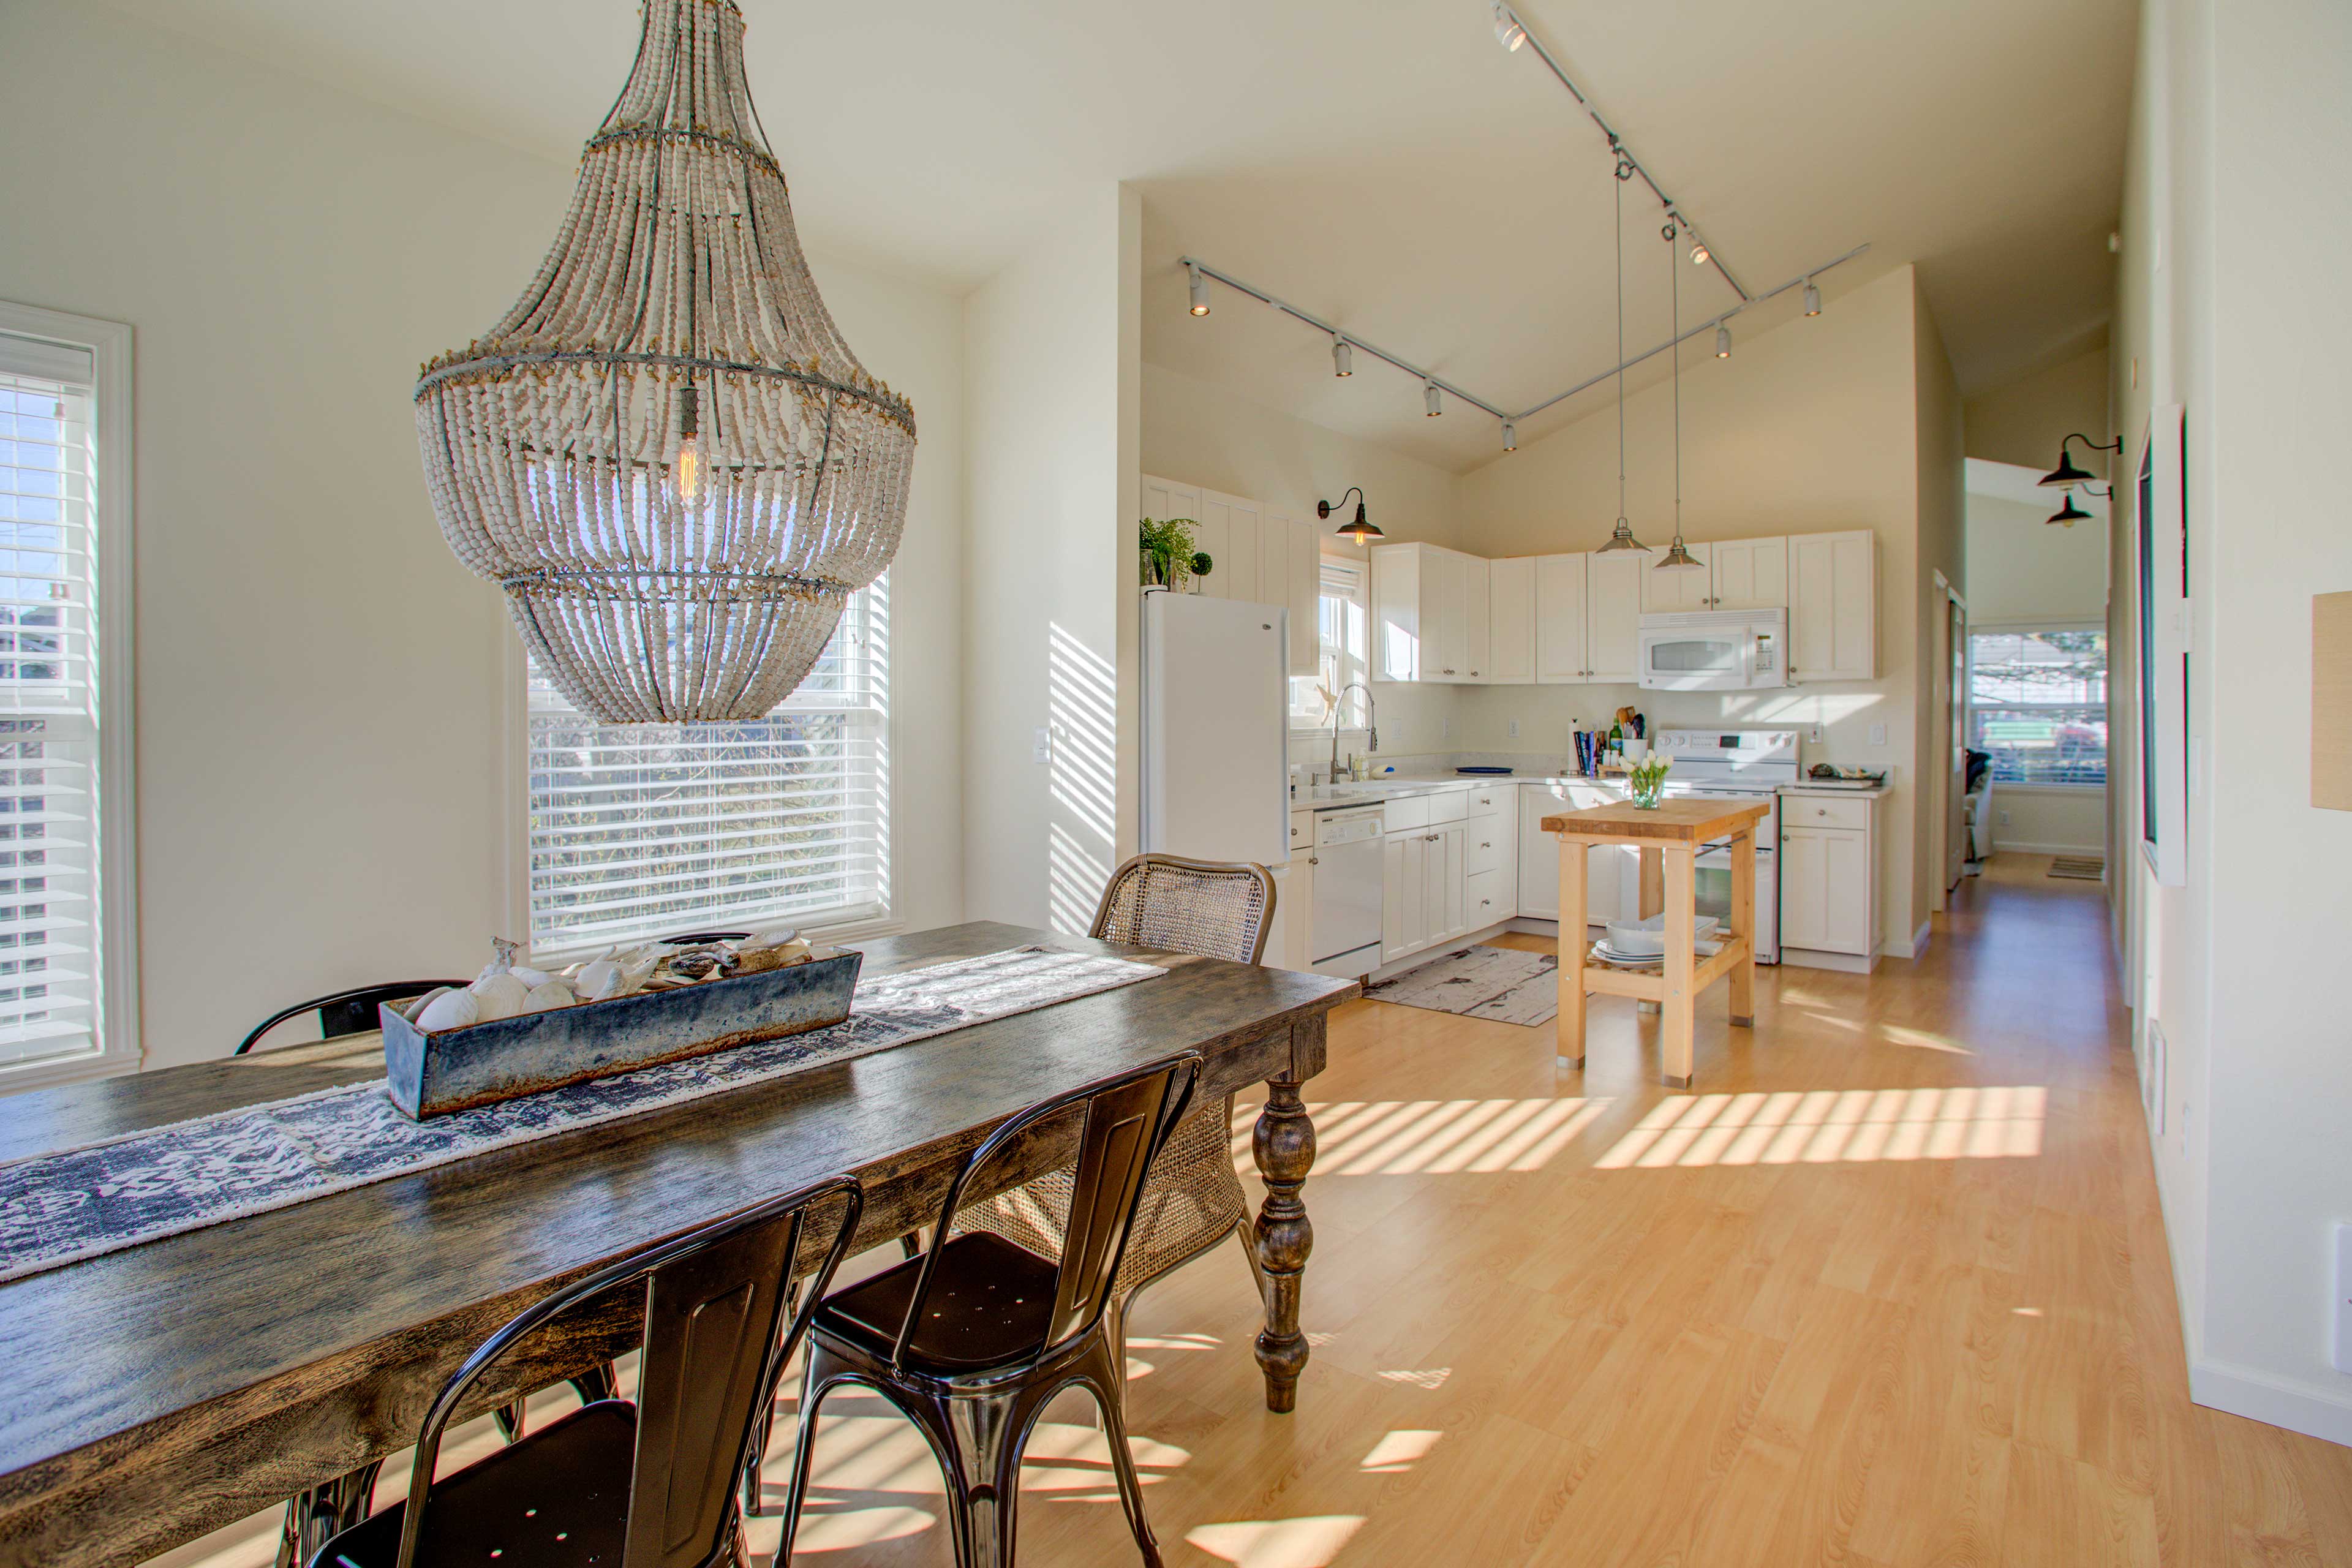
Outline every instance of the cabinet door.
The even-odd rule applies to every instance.
[[[1412,832],[1391,836],[1383,841],[1383,963],[1402,957],[1426,945],[1426,832]]]
[[[1423,902],[1430,942],[1451,941],[1468,930],[1465,907],[1466,831],[1462,824],[1433,830],[1426,847],[1425,882],[1429,890]]]
[[[1638,679],[1639,652],[1638,638],[1643,582],[1655,554],[1646,550],[1591,553],[1587,560],[1587,669],[1591,681],[1633,685]]]
[[[1536,626],[1537,557],[1517,557],[1488,562],[1490,636],[1486,679],[1495,684],[1534,684],[1537,679]],[[1580,618],[1581,593],[1577,595]]]
[[[1193,538],[1196,552],[1210,554],[1213,569],[1208,576],[1190,579],[1191,589],[1207,596],[1230,597],[1226,585],[1231,580],[1229,538],[1233,508],[1230,500],[1215,492],[1202,490],[1191,514],[1194,520]]]
[[[1466,667],[1464,679],[1472,683],[1487,684],[1491,679],[1491,612],[1489,563],[1482,558],[1462,555],[1456,557],[1462,597]]]
[[[1465,603],[1460,556],[1439,548],[1424,548],[1422,552],[1422,607],[1425,645],[1423,666],[1423,679],[1454,684],[1466,679],[1468,660],[1465,622]]]
[[[1866,956],[1871,950],[1868,913],[1870,908],[1869,867],[1866,834],[1861,831],[1823,829],[1821,833],[1826,896],[1825,939],[1822,945],[1829,951]]]
[[[1713,587],[1708,607],[1720,610],[1785,608],[1789,603],[1787,538],[1714,542],[1709,547]]]
[[[1518,912],[1527,916],[1557,921],[1559,917],[1559,899],[1558,839],[1539,829],[1541,818],[1567,809],[1557,786],[1528,784],[1520,787]]]
[[[1279,586],[1270,590],[1264,584],[1261,558],[1265,535],[1263,510],[1256,502],[1232,497],[1220,497],[1226,509],[1226,540],[1223,552],[1212,552],[1214,570],[1206,581],[1220,596],[1244,602],[1279,603]]]
[[[1685,552],[1701,565],[1699,569],[1655,570],[1655,554],[1649,563],[1652,568],[1643,572],[1640,591],[1643,613],[1669,613],[1706,610],[1712,596],[1711,574],[1708,569],[1710,545],[1685,542]]]
[[[1785,827],[1776,862],[1780,899],[1779,939],[1782,946],[1827,951],[1830,945],[1828,851],[1825,830]]]
[[[1379,546],[1370,550],[1372,637],[1371,667],[1376,680],[1414,681],[1422,679],[1425,619],[1423,611],[1423,552],[1417,545]]]
[[[1535,680],[1545,684],[1583,683],[1591,673],[1588,657],[1588,554],[1551,554],[1536,558],[1534,568]]]
[[[1796,682],[1875,679],[1874,535],[1867,530],[1793,537],[1789,540],[1790,678]]]
[[[1633,918],[1638,915],[1639,889],[1638,873],[1639,851],[1629,845],[1599,845],[1588,849],[1587,881],[1587,921],[1589,926],[1602,926],[1611,921]]]

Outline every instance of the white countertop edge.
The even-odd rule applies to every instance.
[[[1345,798],[1291,800],[1289,809],[1293,812],[1317,813],[1376,805],[1392,799],[1528,784],[1542,785],[1581,785],[1622,795],[1627,787],[1620,777],[1515,773],[1507,775],[1452,776],[1438,778],[1409,777],[1372,780],[1352,786],[1367,793]],[[1781,795],[1878,800],[1895,793],[1891,784],[1863,788],[1801,782],[1778,787]]]

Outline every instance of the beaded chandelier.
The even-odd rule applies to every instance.
[[[416,391],[417,425],[429,490],[446,541],[467,567],[503,587],[515,625],[545,675],[575,707],[606,723],[743,721],[761,717],[795,689],[831,639],[848,596],[881,574],[900,543],[915,439],[912,407],[859,365],[826,310],[796,240],[785,184],[751,102],[742,53],[743,18],[734,0],[644,0],[642,40],[625,88],[583,153],[572,207],[538,276],[505,317],[479,340],[425,365]]]

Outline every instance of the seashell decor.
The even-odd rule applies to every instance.
[[[862,368],[828,314],[798,245],[784,180],[752,108],[742,56],[743,18],[735,0],[645,0],[642,38],[625,88],[583,153],[572,207],[540,272],[506,316],[472,344],[425,363],[415,391],[416,421],[428,489],[446,541],[469,571],[503,587],[514,624],[545,674],[576,708],[605,723],[746,721],[762,717],[798,687],[832,637],[847,597],[886,569],[901,540],[916,436],[911,405]]]
[[[833,950],[814,948],[791,928],[775,928],[742,939],[684,944],[653,942],[604,952],[553,973],[514,963],[520,945],[503,939],[494,941],[494,955],[477,980],[464,989],[443,987],[420,996],[402,1009],[404,1016],[427,1033],[656,990],[677,988],[713,979],[761,973],[833,956]]]

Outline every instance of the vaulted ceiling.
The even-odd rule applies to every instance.
[[[812,247],[963,289],[1020,253],[1072,193],[1114,179],[1137,184],[1145,203],[1146,358],[1335,428],[1465,470],[1497,455],[1495,422],[1459,405],[1431,421],[1412,381],[1364,357],[1347,381],[1332,377],[1328,339],[1222,289],[1207,319],[1188,316],[1177,256],[1189,251],[1511,408],[1533,404],[1615,363],[1613,184],[1601,134],[1530,51],[1499,48],[1486,0],[744,0],[752,86]],[[2109,313],[2136,0],[1668,0],[1639,6],[1525,0],[1517,9],[1754,292],[1867,241],[1871,252],[1822,279],[1829,300],[1895,266],[1915,261],[1966,391],[1994,385],[2085,341]],[[629,0],[113,0],[121,9],[420,114],[571,163],[624,77],[638,26]],[[1629,347],[1666,335],[1670,265],[1655,207],[1637,184],[1623,194]],[[1734,300],[1718,278],[1681,264],[1685,319],[1702,319]],[[1597,390],[1521,428],[1522,442],[1593,406]],[[1749,312],[1734,330],[1758,331],[1794,312],[1793,299]]]

